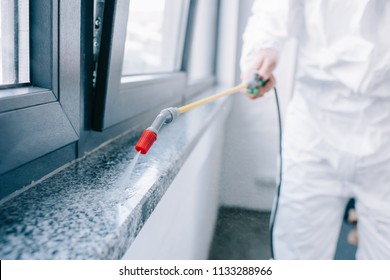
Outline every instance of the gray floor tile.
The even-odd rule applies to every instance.
[[[270,213],[238,208],[221,207],[219,211],[218,219],[214,236],[209,255],[209,259],[218,260],[224,259],[231,260],[270,259],[271,255],[270,247],[269,228],[269,223]],[[335,258],[343,260],[353,259],[356,251],[356,247],[348,244],[346,241],[347,235],[352,226],[344,223],[342,228]]]

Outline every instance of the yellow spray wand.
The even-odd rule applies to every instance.
[[[244,83],[239,85],[222,92],[216,94],[191,103],[178,108],[178,109],[180,113],[184,113],[192,109],[202,105],[206,104],[222,97],[230,95],[248,87],[248,83]]]
[[[146,154],[150,148],[157,139],[157,135],[162,125],[170,123],[178,117],[179,115],[197,107],[208,103],[225,96],[227,96],[240,91],[241,90],[246,89],[247,93],[254,94],[258,94],[258,88],[265,85],[266,81],[262,81],[256,73],[252,80],[246,83],[243,83],[227,90],[183,106],[178,108],[174,107],[168,108],[161,111],[152,124],[152,125],[145,130],[144,131],[135,147],[136,151],[142,154]]]

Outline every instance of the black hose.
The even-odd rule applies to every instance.
[[[282,128],[282,123],[280,106],[278,94],[276,87],[274,87],[275,98],[276,102],[278,116],[279,134],[279,155],[280,159],[279,172],[279,181],[278,183],[276,195],[274,208],[273,212],[271,216],[270,227],[270,235],[271,255],[272,259],[275,259],[274,253],[273,240],[273,233],[276,216],[278,208],[280,193],[282,181]]]

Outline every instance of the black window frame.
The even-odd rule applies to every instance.
[[[11,181],[10,176],[16,168],[21,168],[31,162],[51,153],[53,153],[78,141],[80,133],[80,110],[81,66],[81,2],[77,0],[45,0],[45,1],[29,1],[30,45],[30,83],[16,87],[0,89],[2,96],[0,100],[0,181],[1,185],[0,194],[4,196],[16,190]],[[68,161],[76,157],[75,149],[71,149],[72,155],[61,155]],[[30,180],[35,179],[34,174],[25,174],[26,179],[24,184]],[[45,169],[50,172],[55,164]],[[27,169],[23,173],[30,173]],[[69,149],[65,149],[68,154]]]

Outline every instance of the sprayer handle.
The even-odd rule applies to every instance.
[[[253,95],[259,94],[259,90],[258,88],[263,86],[269,81],[267,80],[261,80],[259,75],[258,73],[254,73],[253,78],[247,83],[248,85],[246,92],[249,94],[255,94]]]

